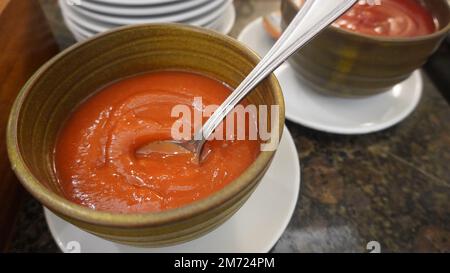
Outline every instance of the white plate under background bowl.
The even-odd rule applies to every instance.
[[[168,247],[158,248],[140,248],[113,243],[90,234],[65,221],[45,208],[45,215],[50,231],[58,245],[64,253],[73,250],[90,253],[95,252],[133,252],[172,253],[203,252],[215,253],[222,252],[231,253],[268,252],[276,243],[286,228],[294,212],[299,194],[300,186],[300,164],[294,140],[286,127],[285,128],[281,142],[271,165],[255,191],[244,205],[230,219],[213,231],[195,240],[185,243]]]
[[[423,80],[420,72],[416,71],[405,81],[395,86],[385,93],[362,98],[341,98],[323,95],[313,90],[292,68],[289,64],[285,63],[279,68],[275,72],[283,90],[286,106],[286,117],[290,120],[307,127],[321,131],[340,134],[364,134],[379,131],[390,127],[400,122],[412,113],[420,101],[423,87]],[[262,24],[262,17],[247,25],[237,39],[247,45],[263,57],[275,42],[266,32]]]

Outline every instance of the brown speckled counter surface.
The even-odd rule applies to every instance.
[[[369,241],[379,241],[382,252],[450,252],[450,107],[428,78],[424,75],[425,84],[423,97],[416,111],[403,122],[392,128],[378,133],[361,136],[341,136],[317,132],[290,122],[286,122],[295,140],[302,165],[302,179],[300,196],[295,213],[287,229],[273,250],[275,252],[367,252],[366,246]],[[11,251],[18,252],[54,252],[59,251],[47,228],[41,207],[33,198],[28,197],[21,208]],[[275,0],[243,0],[235,2],[239,16],[231,34],[235,38],[246,24],[261,15],[278,8],[279,2]],[[62,49],[75,42],[62,22],[54,0],[41,0]]]

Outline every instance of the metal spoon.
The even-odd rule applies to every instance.
[[[321,31],[333,22],[350,8],[358,0],[334,0],[330,1],[316,0],[307,0],[278,40],[267,54],[223,103],[206,122],[201,129],[196,132],[193,139],[188,141],[180,141],[172,140],[152,142],[141,147],[135,153],[140,156],[145,156],[153,153],[178,154],[184,151],[190,152],[194,154],[194,160],[199,163],[203,160],[201,156],[204,144],[208,138],[238,103],[263,80],[278,67],[289,57],[308,42]]]

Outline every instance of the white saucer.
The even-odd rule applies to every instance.
[[[85,232],[60,218],[45,208],[45,215],[49,228],[56,242],[63,252],[71,252],[68,248],[73,247],[74,243],[79,245],[81,252],[214,252],[239,253],[258,252],[269,252],[281,236],[288,224],[296,206],[300,188],[300,164],[294,141],[287,128],[285,128],[280,145],[271,166],[253,194],[240,210],[222,225],[215,230],[195,240],[183,244],[161,248],[138,248],[110,242]]]
[[[286,117],[290,120],[307,127],[326,132],[341,134],[364,134],[379,131],[390,127],[398,123],[411,114],[418,104],[422,95],[423,81],[420,72],[416,71],[406,80],[385,93],[364,98],[340,98],[322,95],[316,92],[299,77],[287,62],[274,72],[280,82],[285,97],[286,109]],[[237,39],[247,45],[263,57],[275,42],[265,31],[262,24],[262,17],[247,25]]]

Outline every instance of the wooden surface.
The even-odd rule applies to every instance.
[[[0,115],[0,198],[2,206],[0,206],[0,250],[6,249],[9,241],[23,191],[15,176],[10,168],[9,161],[7,156],[5,135],[8,117],[11,106],[19,90],[36,69],[47,60],[58,52],[58,48],[38,2],[33,0],[0,0]]]

